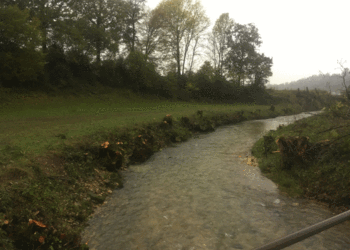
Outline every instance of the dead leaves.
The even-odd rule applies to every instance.
[[[103,143],[102,142],[101,147],[108,148],[109,142],[107,141]]]
[[[46,228],[47,226],[40,222],[35,220],[29,219],[29,225],[34,223],[35,225],[42,228]]]
[[[40,236],[38,240],[41,244],[43,244],[45,239],[45,236]]]

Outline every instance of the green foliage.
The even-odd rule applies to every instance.
[[[55,86],[58,87],[66,87],[68,84],[68,80],[72,78],[72,74],[70,70],[68,62],[64,53],[64,51],[59,45],[55,44],[53,44],[53,45],[49,47],[48,52],[46,56],[46,62],[45,69],[46,71],[49,75],[50,84]]]
[[[155,12],[155,16],[159,21],[162,31],[160,40],[162,48],[161,52],[165,58],[170,59],[169,65],[174,67],[178,76],[184,75],[185,71],[186,60],[189,56],[190,47],[193,47],[192,60],[196,55],[195,51],[198,40],[210,23],[209,19],[206,15],[204,9],[199,1],[194,2],[191,0],[162,0],[153,12]]]
[[[251,84],[256,86],[262,88],[267,81],[267,78],[272,75],[271,69],[272,65],[272,59],[267,57],[263,54],[258,54],[257,49],[262,44],[257,28],[253,24],[243,25],[236,23],[230,34],[228,42],[229,51],[225,60],[224,64],[229,73],[229,76],[233,78],[235,83],[239,86],[242,86],[247,81]]]
[[[86,80],[90,82],[91,83],[95,82],[96,77],[93,73],[91,62],[91,61],[88,55],[82,51],[75,49],[71,50],[66,53],[66,59],[73,77],[74,77]]]
[[[77,20],[82,23],[82,36],[90,43],[88,43],[93,54],[96,55],[96,63],[99,65],[101,61],[101,54],[104,50],[108,50],[113,57],[119,48],[119,41],[121,37],[121,31],[122,27],[120,23],[123,17],[122,5],[122,1],[107,0],[98,2],[93,0],[85,0],[81,1],[73,1],[72,7],[75,11]]]
[[[129,54],[125,61],[125,66],[127,70],[128,83],[132,86],[131,88],[136,91],[141,91],[159,87],[156,85],[159,81],[160,77],[155,71],[155,67],[153,63],[147,61],[147,57],[140,52],[134,51]]]
[[[41,43],[41,33],[39,28],[40,24],[39,20],[34,18],[35,19],[30,20],[28,10],[21,11],[17,6],[8,6],[6,7],[0,7],[0,28],[1,32],[0,41],[0,56],[2,59],[0,62],[0,82],[2,81],[4,86],[10,87],[14,86],[21,86],[21,83],[30,80],[35,80],[42,73],[44,65],[44,54],[36,50],[37,46]]]
[[[0,247],[2,247],[4,249],[14,249],[14,247],[11,241],[7,236],[6,230],[5,232],[1,227],[0,229]],[[1,212],[0,214],[1,216]]]
[[[106,60],[104,61],[103,61],[101,66],[99,70],[100,75],[99,77],[99,81],[103,84],[109,86],[121,86],[121,81],[120,76],[117,71],[117,63],[113,60]]]

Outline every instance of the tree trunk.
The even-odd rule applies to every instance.
[[[97,53],[96,57],[96,61],[98,65],[100,65],[101,59],[100,55],[101,53],[101,48],[100,41],[98,41],[96,47],[97,52],[95,53]]]
[[[177,63],[177,67],[178,69],[177,72],[179,78],[181,74],[181,70],[180,57],[180,46],[178,38],[177,40],[177,45],[176,43],[177,48],[176,55],[177,59],[176,57]]]
[[[136,33],[135,27],[135,23],[134,22],[132,23],[133,27],[132,36],[133,34],[132,41],[131,52],[134,52],[135,43]]]
[[[43,36],[42,45],[42,51],[45,55],[47,52],[47,33],[46,28],[43,28],[42,31]]]

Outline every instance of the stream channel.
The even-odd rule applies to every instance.
[[[253,144],[270,130],[276,129],[280,124],[288,124],[311,115],[311,113],[303,113],[296,115],[279,117],[271,119],[248,121],[237,124],[217,128],[215,132],[196,136],[190,140],[162,150],[156,153],[143,164],[131,166],[124,174],[125,180],[123,189],[113,191],[104,204],[97,208],[82,236],[82,242],[87,242],[91,250],[126,250],[131,249],[151,250],[248,249],[252,249],[326,219],[334,216],[330,210],[320,205],[306,200],[289,198],[280,194],[275,184],[260,174],[260,168],[248,165],[244,159],[250,156]],[[338,250],[350,249],[350,221],[343,223],[291,246],[285,249],[325,249]]]

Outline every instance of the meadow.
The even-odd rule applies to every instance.
[[[6,146],[15,147],[25,155],[30,154],[38,155],[52,149],[56,146],[62,143],[62,138],[67,138],[71,141],[78,140],[83,136],[100,132],[102,133],[117,128],[125,128],[139,124],[161,120],[167,114],[172,114],[173,117],[188,116],[193,114],[198,110],[209,111],[213,113],[231,113],[242,110],[250,110],[252,105],[237,105],[194,103],[171,101],[159,99],[155,99],[150,96],[141,98],[128,90],[119,90],[112,93],[104,94],[96,96],[88,96],[52,97],[37,93],[33,95],[24,94],[15,96],[12,100],[11,106],[7,104],[2,106],[0,110],[0,145],[3,149]],[[262,105],[253,107],[257,109],[262,109],[267,106]]]

